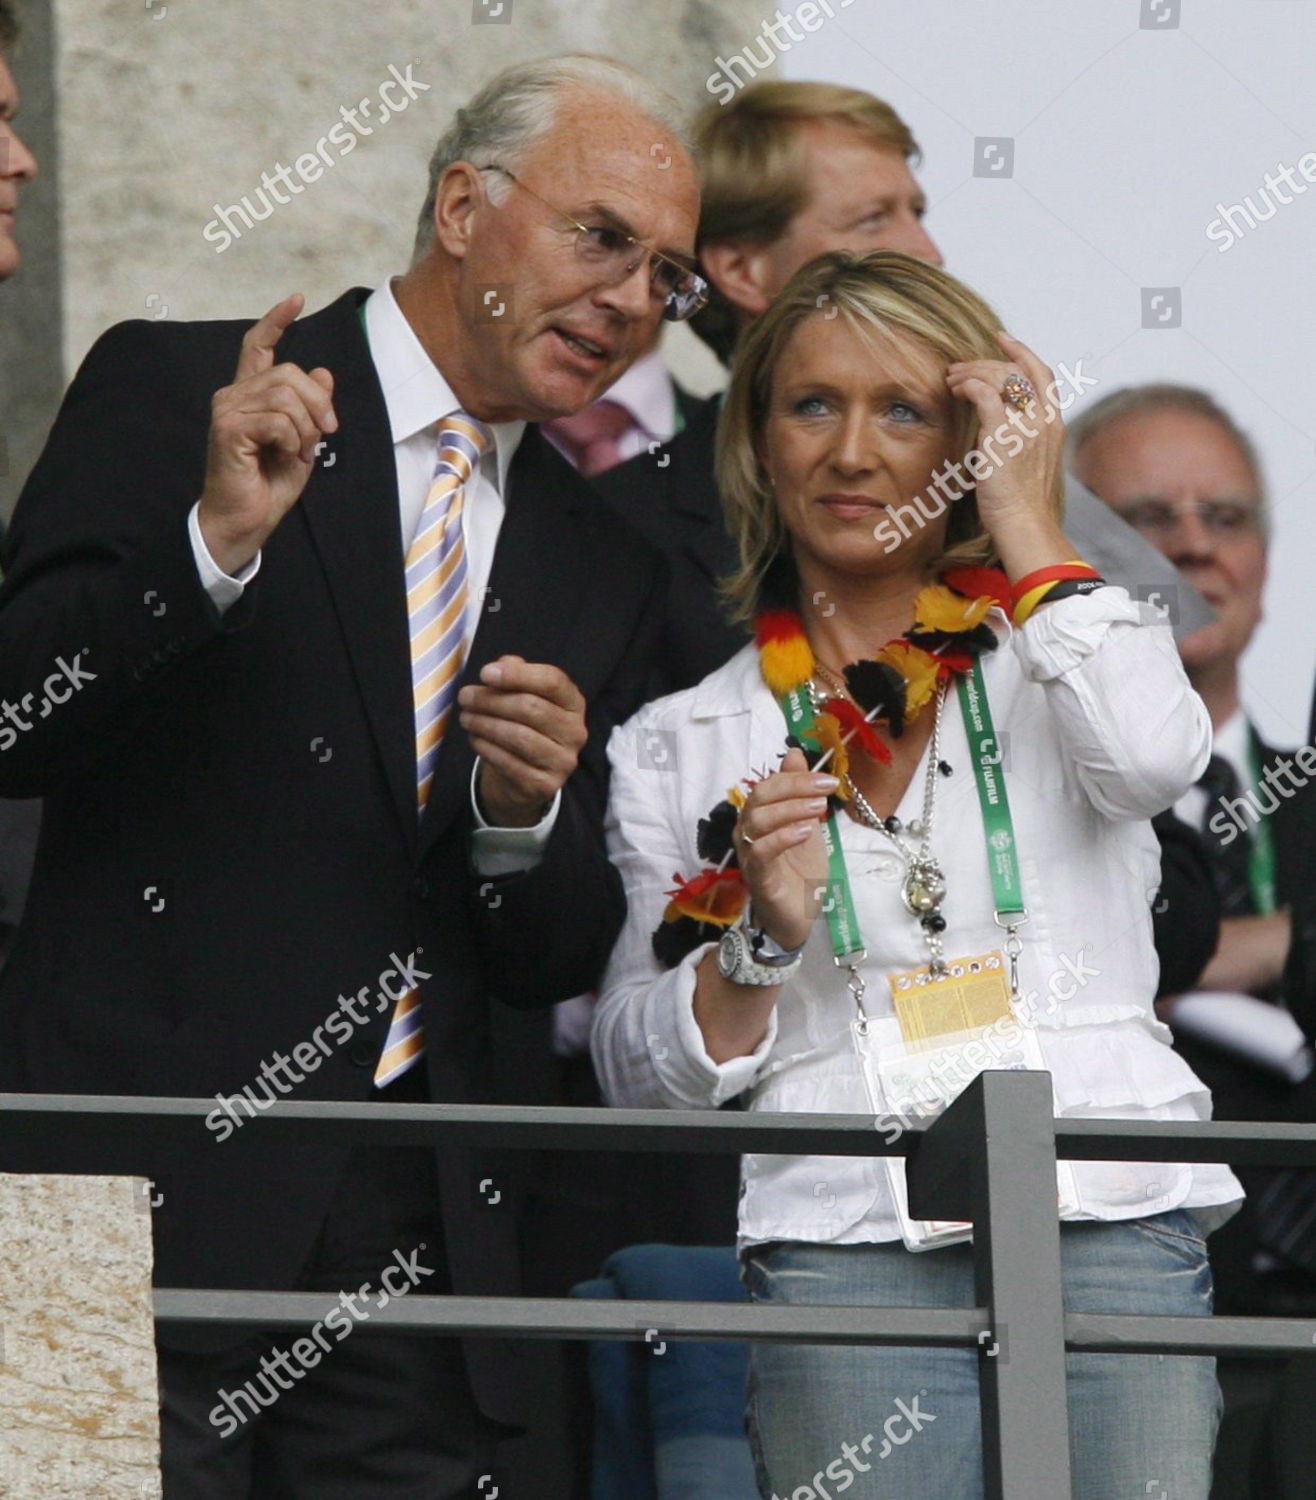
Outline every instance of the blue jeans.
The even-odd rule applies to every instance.
[[[981,1500],[983,1492],[977,1351],[967,1349],[755,1344],[752,1353],[748,1420],[763,1500],[880,1500]],[[1213,1357],[1070,1353],[1066,1362],[1074,1500],[1207,1500],[1220,1401]],[[1209,1316],[1213,1289],[1204,1242],[1191,1215],[1181,1210],[1137,1220],[1060,1225],[1065,1311]],[[864,1306],[974,1306],[972,1252],[967,1243],[914,1254],[899,1244],[836,1245],[778,1242],[744,1252],[743,1273],[754,1301]]]

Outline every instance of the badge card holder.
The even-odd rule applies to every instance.
[[[1035,1028],[1021,1018],[1013,1003],[1018,995],[1019,926],[1027,920],[1012,821],[980,662],[975,661],[971,673],[956,680],[984,822],[996,921],[1006,935],[1002,950],[947,960],[939,974],[926,967],[890,975],[893,1016],[872,1018],[864,1010],[865,982],[858,967],[866,957],[854,908],[834,811],[822,825],[828,861],[827,914],[835,964],[846,973],[846,985],[858,1011],[851,1032],[878,1129],[920,1124],[937,1117],[977,1075],[989,1069],[1046,1070]],[[972,1238],[969,1222],[916,1220],[910,1217],[904,1158],[883,1159],[904,1242],[912,1250],[923,1250]],[[792,733],[804,740],[814,728],[811,706],[802,690],[784,696],[783,710]],[[1077,1211],[1077,1191],[1069,1163],[1058,1164],[1058,1208],[1061,1216]]]
[[[895,1016],[882,1018],[860,1017],[854,1024],[856,1048],[879,1130],[930,1124],[984,1070],[1045,1070],[1046,1063],[1034,1028],[1019,1017],[1006,986],[1007,961],[1003,952],[994,952],[949,960],[945,975],[933,978],[926,969],[893,974],[890,979]],[[884,1164],[904,1244],[912,1250],[930,1249],[972,1238],[972,1225],[965,1221],[913,1219],[909,1211],[905,1159],[887,1156]],[[1059,1213],[1074,1212],[1077,1202],[1067,1162],[1059,1165]]]

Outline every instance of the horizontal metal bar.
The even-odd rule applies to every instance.
[[[890,1121],[863,1115],[438,1104],[385,1104],[315,1100],[279,1100],[251,1118],[239,1113],[243,1133],[256,1128],[268,1144],[343,1144],[363,1138],[398,1143],[425,1142],[440,1130],[447,1139],[506,1148],[862,1156],[906,1156],[924,1132],[914,1127],[896,1134]],[[1067,1119],[1055,1122],[1057,1155],[1070,1160],[1222,1161],[1316,1166],[1316,1125],[1258,1122],[1183,1122]],[[204,1121],[218,1109],[214,1100],[129,1096],[10,1094],[0,1094],[0,1141],[14,1141],[29,1156],[33,1147],[107,1138],[177,1143],[210,1136]]]
[[[989,1325],[985,1308],[786,1306],[747,1303],[410,1295],[393,1300],[381,1309],[370,1309],[357,1326],[400,1332],[448,1332],[509,1337],[637,1339],[652,1343],[670,1340],[790,1342],[849,1344],[869,1341],[893,1345],[976,1346]],[[324,1293],[260,1292],[160,1289],[154,1292],[156,1318],[160,1324],[237,1322],[265,1327],[307,1328],[340,1306],[338,1300]]]
[[[312,1100],[279,1100],[249,1117],[239,1111],[240,1124],[223,1133],[255,1133],[270,1144],[345,1145],[369,1134],[372,1142],[424,1143],[441,1130],[446,1140],[501,1148],[808,1154],[863,1156],[907,1154],[919,1132],[909,1131],[889,1145],[868,1114],[774,1114],[725,1111],[618,1110],[603,1108],[438,1104],[390,1104]],[[109,1137],[156,1142],[223,1141],[204,1124],[218,1110],[215,1100],[127,1096],[0,1094],[0,1136],[21,1143],[25,1153],[46,1142],[70,1143]]]
[[[449,1332],[469,1336],[642,1340],[651,1343],[684,1341],[789,1342],[959,1347],[975,1348],[984,1342],[991,1324],[986,1308],[782,1306],[752,1303],[412,1295],[391,1300],[385,1307],[364,1309],[358,1325],[399,1333]],[[1065,1344],[1071,1352],[1268,1355],[1316,1354],[1316,1319],[1151,1316],[1077,1313],[1064,1316]],[[154,1294],[156,1319],[161,1325],[243,1323],[269,1328],[305,1329],[324,1319],[340,1302],[323,1293],[158,1289]],[[348,1326],[340,1315],[335,1326]]]
[[[1101,1120],[1069,1119],[1056,1121],[1057,1156],[1067,1160],[1214,1162],[1246,1165],[1261,1164],[1316,1165],[1316,1125],[1268,1122]]]
[[[365,1309],[357,1326],[398,1333],[448,1332],[468,1336],[638,1340],[651,1343],[687,1341],[897,1345],[977,1348],[986,1341],[991,1324],[986,1308],[870,1307],[561,1298],[438,1296],[415,1294],[391,1300],[383,1309]],[[1070,1352],[1267,1355],[1316,1354],[1316,1319],[1156,1316],[1070,1313],[1064,1317],[1065,1345]],[[240,1323],[266,1328],[307,1329],[341,1305],[325,1293],[159,1289],[153,1295],[159,1325]],[[341,1315],[334,1327],[348,1326]]]
[[[1316,1354],[1316,1320],[1308,1318],[1184,1317],[1074,1313],[1065,1316],[1066,1347],[1074,1351],[1132,1353],[1266,1355]]]

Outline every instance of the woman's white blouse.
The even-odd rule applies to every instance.
[[[1210,1094],[1174,1050],[1152,1007],[1158,969],[1150,909],[1160,883],[1159,847],[1148,820],[1195,782],[1210,754],[1210,718],[1185,678],[1170,632],[1151,608],[1114,586],[1044,607],[982,660],[989,702],[1000,741],[1028,911],[1021,935],[1020,990],[1053,1078],[1061,1118],[1209,1119]],[[715,1107],[748,1089],[751,1107],[767,1111],[872,1113],[851,1036],[854,1007],[832,958],[826,922],[816,922],[795,977],[782,986],[769,1031],[754,1054],[718,1065],[709,1058],[693,1016],[694,970],[711,944],[701,945],[670,971],[662,970],[650,946],[676,876],[699,870],[695,826],[740,778],[777,769],[786,733],[781,708],[761,680],[752,645],[695,687],[646,706],[613,733],[608,845],[625,885],[629,914],[603,980],[591,1044],[606,1098],[619,1107]],[[779,1239],[842,1243],[894,1240],[899,1232],[882,1159],[750,1155],[742,1162],[741,1245]],[[947,878],[945,950],[948,958],[1000,949],[1003,935],[994,920],[984,830],[963,718],[953,690],[942,713],[941,756],[954,771],[937,779],[933,849]],[[866,1010],[877,1017],[893,1015],[886,974],[928,961],[921,930],[900,899],[901,869],[888,839],[842,814],[838,822],[865,946]],[[1130,1162],[1074,1164],[1079,1218],[1111,1220],[1236,1202],[1242,1190],[1227,1166]],[[904,823],[921,816],[927,752],[896,813]],[[1004,636],[1004,615],[989,617]]]

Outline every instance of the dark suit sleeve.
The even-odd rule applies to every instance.
[[[666,566],[655,556],[648,575],[652,585],[613,674],[587,706],[588,740],[576,769],[564,787],[559,814],[540,863],[530,871],[495,881],[481,880],[472,903],[480,946],[494,997],[519,1008],[551,1004],[593,989],[623,924],[626,909],[620,878],[607,856],[603,830],[608,784],[607,744],[613,729],[641,705],[662,631],[668,587]]]
[[[177,662],[249,619],[254,600],[247,595],[222,618],[200,584],[187,531],[187,515],[202,489],[211,392],[224,380],[207,381],[197,360],[188,356],[185,330],[140,322],[117,326],[95,345],[66,396],[51,435],[16,508],[6,544],[5,582],[0,591],[0,775],[0,795],[35,796],[57,789],[88,763],[113,754]]]
[[[1309,1039],[1316,1042],[1316,886],[1309,885],[1302,895],[1296,898],[1291,909],[1292,935],[1282,985],[1282,995],[1292,1014]]]
[[[1168,810],[1153,818],[1153,826],[1161,845],[1162,882],[1153,911],[1154,943],[1160,963],[1158,995],[1179,994],[1194,987],[1219,944],[1220,908],[1206,849],[1198,833]]]

